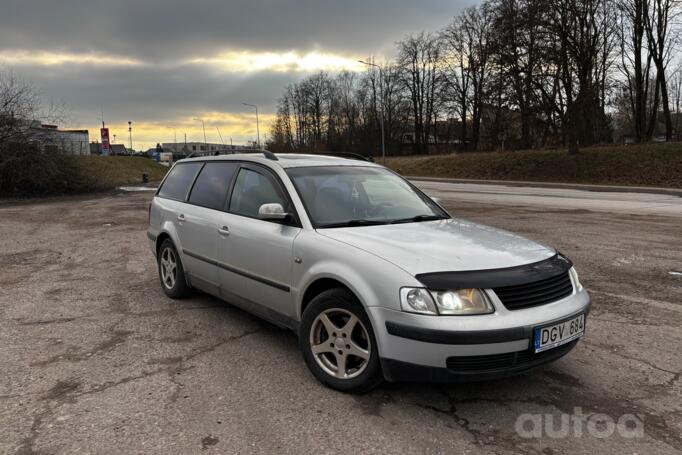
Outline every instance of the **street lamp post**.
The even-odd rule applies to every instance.
[[[132,153],[133,148],[132,137],[132,121],[128,121],[129,129],[128,127],[129,135],[129,140],[130,150]]]
[[[203,133],[205,146],[206,147],[206,151],[208,151],[207,141],[206,136],[205,127],[205,123],[203,119],[199,118],[195,118],[194,120],[200,121],[202,124]]]
[[[259,150],[261,149],[259,131],[259,126],[258,109],[257,105],[253,104],[245,103],[241,103],[245,106],[251,107],[255,108],[256,119],[257,127],[257,145]]]
[[[383,74],[382,67],[372,62],[366,62],[358,59],[358,62],[366,65],[378,68],[379,72],[380,82],[381,111],[380,123],[381,135],[382,160],[385,165],[385,158],[386,160],[385,151],[385,139],[384,126],[385,108],[384,104],[383,83]]]

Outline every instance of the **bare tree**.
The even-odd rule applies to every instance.
[[[670,109],[666,72],[672,53],[674,34],[671,28],[672,22],[679,12],[677,0],[643,0],[647,6],[644,21],[650,52],[657,70],[656,82],[657,88],[660,92],[665,124],[666,141],[672,140],[672,119]]]
[[[416,153],[426,153],[431,135],[435,133],[434,122],[435,124],[437,102],[436,95],[440,88],[441,76],[438,65],[440,60],[440,42],[434,35],[423,33],[411,35],[398,43],[398,64],[403,71],[403,81],[410,98],[412,106],[412,117],[414,128],[414,149]]]
[[[495,5],[494,36],[494,58],[497,69],[503,81],[502,86],[509,84],[512,107],[518,109],[521,127],[520,147],[529,149],[533,144],[533,132],[532,127],[538,111],[538,98],[536,90],[540,59],[540,47],[539,42],[541,38],[544,9],[546,2],[539,0],[498,0]]]
[[[677,0],[485,0],[459,13],[439,34],[420,33],[407,36],[397,44],[397,57],[394,63],[383,64],[381,73],[374,67],[363,73],[316,74],[290,86],[282,97],[279,114],[287,118],[275,124],[278,140],[289,143],[297,150],[376,150],[383,106],[387,148],[394,151],[403,141],[404,133],[412,133],[414,153],[426,153],[431,142],[445,133],[448,139],[455,136],[474,149],[523,148],[565,144],[573,154],[581,147],[613,141],[614,122],[618,123],[621,132],[634,135],[637,141],[650,139],[655,129],[662,104],[669,137],[674,128],[672,112],[679,91],[667,69],[676,37]],[[383,100],[379,87],[383,84]]]
[[[470,52],[468,48],[470,43],[467,41],[464,30],[464,15],[459,15],[445,28],[441,34],[443,45],[444,82],[446,90],[444,92],[452,103],[454,113],[459,116],[461,124],[460,129],[460,142],[466,149],[469,104],[470,100],[471,70],[467,56]]]
[[[33,134],[32,121],[40,116],[42,104],[36,89],[29,83],[21,80],[11,71],[0,71],[0,143],[29,141]]]

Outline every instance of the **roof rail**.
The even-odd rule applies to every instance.
[[[344,152],[321,152],[317,154],[324,155],[333,156],[350,159],[361,160],[363,161],[374,162],[374,159],[370,156],[366,156],[358,153]]]
[[[212,152],[208,151],[198,152],[194,152],[187,156],[187,158],[202,156],[216,156],[228,154],[263,154],[265,158],[275,161],[279,161],[277,157],[273,152],[267,150],[253,149],[223,149],[221,150],[217,150]]]

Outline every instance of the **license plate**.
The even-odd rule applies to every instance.
[[[575,317],[553,325],[535,328],[534,333],[534,352],[536,353],[557,347],[576,339],[580,337],[584,334],[585,326],[585,315],[581,314]]]

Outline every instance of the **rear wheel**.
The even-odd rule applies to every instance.
[[[299,342],[306,364],[318,380],[332,388],[346,392],[366,392],[380,384],[382,380],[377,346],[369,319],[362,306],[350,292],[344,289],[333,289],[324,292],[314,298],[304,312],[299,337]]]
[[[157,258],[159,276],[163,290],[170,298],[177,299],[183,298],[189,295],[190,289],[185,280],[184,269],[179,256],[173,242],[169,239],[165,239],[160,246]]]

